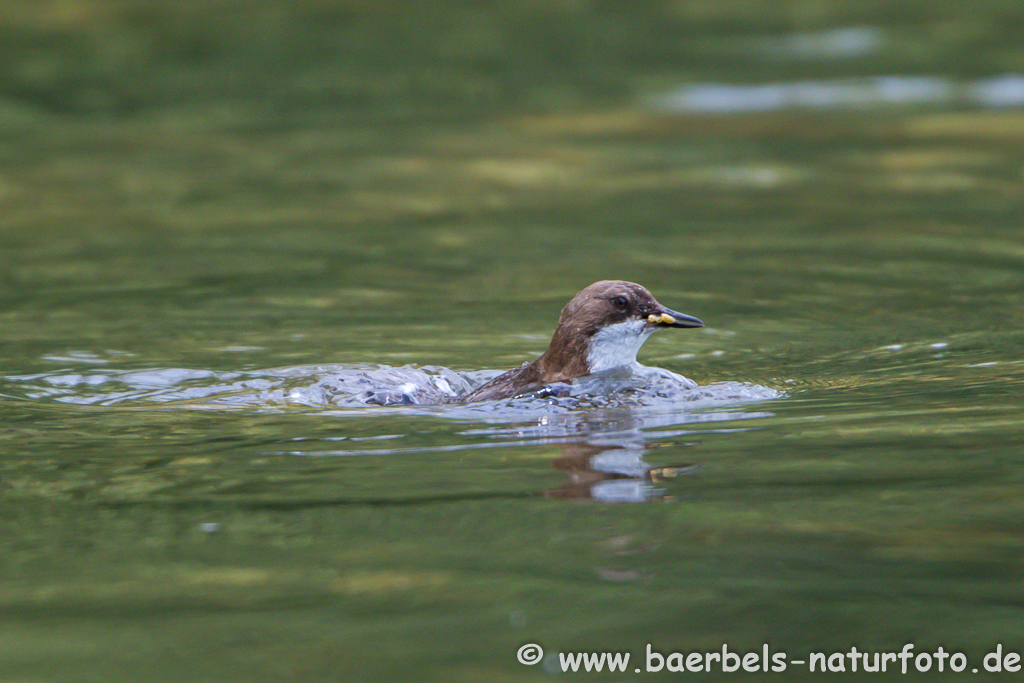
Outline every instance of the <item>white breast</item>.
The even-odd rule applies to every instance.
[[[654,332],[655,328],[648,326],[644,320],[632,320],[603,327],[591,337],[587,359],[591,374],[636,362],[637,353],[649,336]]]

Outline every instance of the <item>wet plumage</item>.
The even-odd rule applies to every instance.
[[[599,281],[579,292],[562,310],[557,328],[547,349],[539,358],[501,375],[457,400],[463,402],[504,399],[549,383],[569,381],[592,373],[635,362],[637,350],[656,329],[667,327],[683,328],[704,326],[700,320],[664,307],[641,285],[624,281]]]

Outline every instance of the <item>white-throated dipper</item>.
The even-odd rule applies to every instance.
[[[562,309],[558,324],[547,350],[537,359],[499,376],[457,400],[463,402],[504,399],[546,384],[567,381],[606,370],[635,363],[638,351],[650,335],[659,328],[695,328],[705,326],[700,319],[671,310],[660,304],[645,287],[631,282],[608,280],[594,283],[580,292]]]

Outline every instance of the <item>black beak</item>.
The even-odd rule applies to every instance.
[[[652,324],[658,327],[687,328],[695,328],[704,327],[704,323],[697,318],[662,307],[657,313],[650,314],[647,319],[648,323]]]

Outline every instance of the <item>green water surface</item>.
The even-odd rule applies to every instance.
[[[865,651],[963,652],[971,663],[962,674],[921,674],[941,680],[983,680],[971,672],[995,646],[1024,653],[1024,449],[1022,443],[1024,312],[1024,110],[951,101],[721,113],[675,112],[649,104],[653,96],[702,81],[744,84],[896,74],[940,76],[960,84],[1024,70],[1023,11],[1005,3],[648,2],[410,3],[217,3],[195,10],[173,2],[0,3],[0,376],[175,368],[224,372],[319,364],[443,365],[460,370],[512,367],[543,352],[561,306],[587,283],[612,277],[642,282],[668,307],[700,317],[708,328],[655,334],[639,359],[706,383],[741,380],[784,392],[734,420],[689,423],[684,436],[648,435],[648,464],[692,471],[656,482],[663,493],[647,504],[595,503],[561,465],[581,444],[479,437],[489,423],[379,409],[346,414],[324,407],[201,409],[187,403],[75,404],[30,394],[22,380],[0,382],[0,681],[548,681],[560,651],[627,651],[634,657],[626,674],[574,674],[601,680],[677,679],[695,674],[638,672],[647,643],[662,653],[719,650],[790,653]],[[847,26],[875,27],[880,44],[859,57],[786,57],[772,36],[812,35]],[[534,667],[515,661],[521,645],[539,643],[550,657]],[[776,680],[820,680],[795,665]]]

